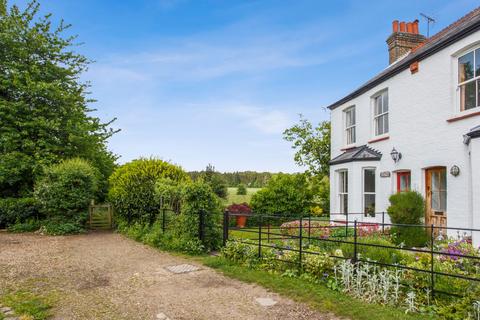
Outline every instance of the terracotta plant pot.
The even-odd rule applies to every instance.
[[[247,216],[237,216],[236,219],[236,224],[238,228],[244,228],[246,224],[247,218]]]

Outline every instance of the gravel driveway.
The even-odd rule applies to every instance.
[[[92,233],[84,235],[63,237],[52,237],[30,234],[10,234],[0,232],[0,295],[3,288],[15,289],[27,287],[47,293],[55,291],[58,298],[53,311],[54,315],[53,319],[158,319],[162,318],[162,313],[172,320],[185,319],[335,319],[330,315],[322,315],[304,305],[289,300],[258,286],[247,284],[227,278],[211,269],[199,265],[200,270],[181,274],[174,274],[164,268],[181,264],[196,264],[189,260],[164,253],[113,233]],[[275,306],[268,307],[260,306],[256,298],[271,298],[278,302]]]

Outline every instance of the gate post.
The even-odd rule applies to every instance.
[[[224,211],[223,224],[223,246],[226,246],[227,240],[228,242],[229,224],[229,211],[227,210]]]

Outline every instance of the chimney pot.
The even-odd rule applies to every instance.
[[[413,33],[413,24],[411,23],[407,23],[407,32],[409,33]]]
[[[394,20],[392,23],[392,28],[394,33],[399,31],[399,22],[398,20]]]
[[[419,21],[417,20],[416,19],[413,23],[413,33],[415,34],[419,34],[419,30],[418,25]]]
[[[413,51],[421,45],[426,39],[423,35],[419,34],[418,25],[418,20],[412,21],[414,22],[409,22],[394,20],[392,24],[393,33],[389,37],[386,42],[387,42],[389,53],[389,63],[392,64],[400,58],[406,55],[408,52]]]

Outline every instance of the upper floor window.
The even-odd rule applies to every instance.
[[[458,58],[458,85],[460,93],[460,105],[461,111],[468,110],[480,106],[480,48],[470,52]]]
[[[385,134],[389,132],[389,119],[388,114],[389,110],[388,91],[384,91],[373,98],[374,102],[374,130],[376,136]]]
[[[352,144],[356,142],[356,131],[355,129],[356,125],[355,106],[351,106],[353,107],[350,107],[344,111],[345,115],[345,136],[346,144],[348,145]]]

